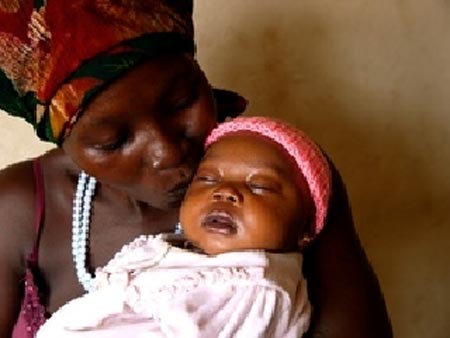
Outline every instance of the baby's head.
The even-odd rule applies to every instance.
[[[223,123],[213,130],[206,141],[206,153],[188,190],[181,208],[180,219],[186,237],[208,254],[216,254],[231,251],[251,249],[262,249],[270,251],[289,251],[298,249],[306,239],[318,234],[324,225],[331,189],[331,172],[328,162],[318,146],[305,134],[289,124],[275,119],[263,117],[242,117]]]

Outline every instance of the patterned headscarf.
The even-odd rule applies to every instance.
[[[113,80],[129,70],[145,58],[160,52],[179,51],[194,53],[192,13],[192,0],[0,0],[0,109],[12,115],[23,117],[33,125],[41,139],[60,144],[71,128],[90,99]]]

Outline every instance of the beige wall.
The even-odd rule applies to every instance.
[[[38,142],[31,126],[25,123],[20,119],[11,117],[0,111],[0,168],[2,168],[8,164],[32,157],[54,147],[50,143]]]
[[[239,90],[251,100],[250,114],[276,115],[297,124],[313,136],[330,154],[340,169],[348,186],[358,230],[384,290],[396,336],[400,338],[447,338],[450,333],[450,256],[447,252],[450,240],[450,170],[450,93],[450,2],[442,0],[349,0],[345,1],[325,0],[197,0],[196,12],[199,59],[213,84]],[[46,147],[28,139],[32,133],[0,115],[0,166],[42,151]]]

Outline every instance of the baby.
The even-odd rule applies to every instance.
[[[174,235],[142,236],[126,246],[104,267],[96,271],[96,290],[66,304],[51,317],[38,333],[37,338],[60,337],[199,337],[205,338],[300,337],[308,329],[311,313],[305,280],[302,275],[302,257],[300,251],[323,227],[331,191],[331,173],[327,160],[317,145],[298,129],[278,120],[262,117],[241,117],[219,125],[206,140],[206,153],[186,194],[180,213],[180,221],[190,249],[169,244]]]

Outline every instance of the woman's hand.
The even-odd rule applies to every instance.
[[[313,318],[307,337],[326,338],[392,338],[392,330],[381,290],[376,276],[369,263],[355,230],[345,187],[337,170],[332,165],[333,177],[333,187],[329,212],[324,230],[305,252],[305,273],[308,283],[310,297],[313,308]]]

